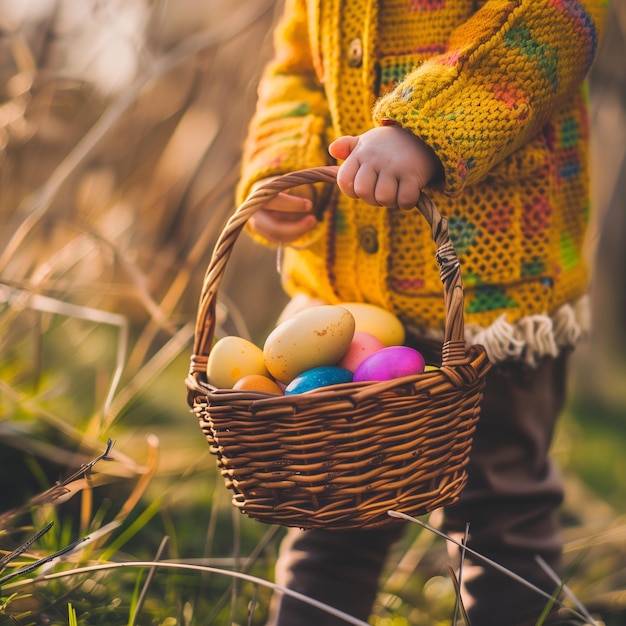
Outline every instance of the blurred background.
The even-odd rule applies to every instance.
[[[0,547],[0,624],[200,624],[263,623],[270,591],[262,584],[235,581],[227,572],[239,570],[269,581],[282,529],[254,523],[233,510],[195,417],[187,410],[185,385],[199,293],[214,243],[233,205],[242,140],[254,105],[258,74],[271,52],[270,33],[282,3],[275,0],[0,0]],[[590,76],[594,215],[588,255],[593,267],[593,332],[575,356],[569,404],[553,449],[569,484],[565,509],[571,589],[608,625],[626,624],[626,311],[625,253],[626,151],[626,2],[613,0],[601,50]],[[454,602],[452,583],[445,571],[445,547],[434,535],[411,531],[389,568],[372,623],[379,625],[449,624]],[[237,242],[220,290],[217,331],[260,339],[270,330],[285,300],[277,281],[274,254],[242,238]],[[150,559],[218,568],[219,572],[146,569],[78,571],[81,566]],[[31,572],[19,571],[87,537],[79,547]],[[52,521],[55,525],[19,556],[10,553]],[[112,439],[111,458],[86,467],[103,453]],[[32,584],[34,573],[63,575]]]

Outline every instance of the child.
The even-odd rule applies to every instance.
[[[339,161],[338,194],[316,186],[280,194],[249,221],[249,231],[264,244],[284,244],[283,281],[293,299],[288,312],[313,302],[368,301],[399,314],[416,345],[438,347],[444,324],[443,298],[428,224],[413,206],[424,189],[449,221],[450,233],[462,265],[466,304],[466,340],[484,345],[494,366],[489,374],[469,468],[469,480],[459,502],[445,511],[444,530],[459,539],[469,523],[469,546],[510,569],[550,594],[556,585],[535,560],[538,555],[557,573],[562,572],[559,516],[563,485],[548,453],[554,425],[564,400],[567,356],[584,331],[587,273],[581,249],[589,218],[588,133],[583,83],[597,49],[605,7],[602,0],[287,0],[275,37],[275,56],[260,82],[258,106],[245,148],[239,200],[264,178]],[[402,527],[381,530],[345,532],[290,530],[281,548],[276,581],[367,621],[385,558]],[[473,626],[534,625],[546,603],[545,598],[475,560],[465,557],[463,599]],[[280,625],[296,626],[344,623],[295,600],[275,597],[271,620]],[[578,624],[555,610],[547,623]]]

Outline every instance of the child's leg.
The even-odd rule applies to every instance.
[[[298,529],[290,529],[281,546],[281,552],[276,568],[276,583],[326,603],[364,621],[368,619],[378,591],[379,578],[389,550],[394,541],[400,537],[404,528],[403,523],[389,527],[367,531],[334,532],[322,530],[302,531]],[[345,626],[346,622],[292,598],[274,593],[268,625],[277,626]]]
[[[561,541],[559,523],[559,509],[563,495],[561,479],[548,454],[556,420],[564,405],[566,356],[544,360],[536,371],[528,372],[517,366],[495,368],[489,374],[482,411],[471,456],[468,484],[461,495],[460,502],[446,511],[446,530],[458,539],[462,538],[466,522],[470,524],[468,546],[503,565],[551,594],[556,586],[535,561],[535,555],[541,556],[557,573],[561,568]],[[467,555],[463,566],[464,600],[472,624],[479,626],[500,626],[520,623],[524,617],[538,617],[547,601],[539,595]]]
[[[565,356],[555,359],[545,359],[536,371],[528,372],[521,366],[495,367],[488,375],[483,404],[468,471],[470,477],[458,504],[447,509],[445,530],[461,539],[467,522],[470,526],[469,546],[505,566],[551,594],[555,585],[534,560],[538,554],[558,573],[561,567],[561,542],[559,524],[559,510],[563,495],[561,480],[548,454],[556,421],[562,409],[565,395],[566,360]],[[376,595],[379,575],[390,547],[401,532],[395,528],[391,531],[377,531],[341,533],[291,530],[283,544],[277,570],[277,582],[366,620]],[[463,572],[465,605],[475,626],[513,626],[528,617],[539,616],[547,599],[466,555]],[[297,626],[340,623],[297,601],[275,596],[270,624]],[[288,305],[285,317],[320,302],[301,297]]]

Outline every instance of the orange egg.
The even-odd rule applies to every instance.
[[[275,381],[263,375],[252,374],[243,377],[234,384],[233,389],[238,390],[256,391],[260,392],[283,395],[283,391]]]

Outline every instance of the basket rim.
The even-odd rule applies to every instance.
[[[468,347],[465,353],[466,361],[443,365],[437,369],[385,381],[350,382],[318,388],[300,394],[282,395],[250,390],[237,390],[216,387],[207,382],[206,377],[190,373],[186,380],[189,407],[194,408],[197,401],[215,400],[220,402],[247,402],[257,410],[268,409],[279,410],[283,407],[314,405],[335,400],[349,401],[355,406],[373,397],[411,387],[414,383],[422,385],[429,382],[420,393],[437,393],[438,390],[455,387],[461,388],[473,385],[480,378],[484,377],[490,366],[488,356],[483,346],[476,344]]]

